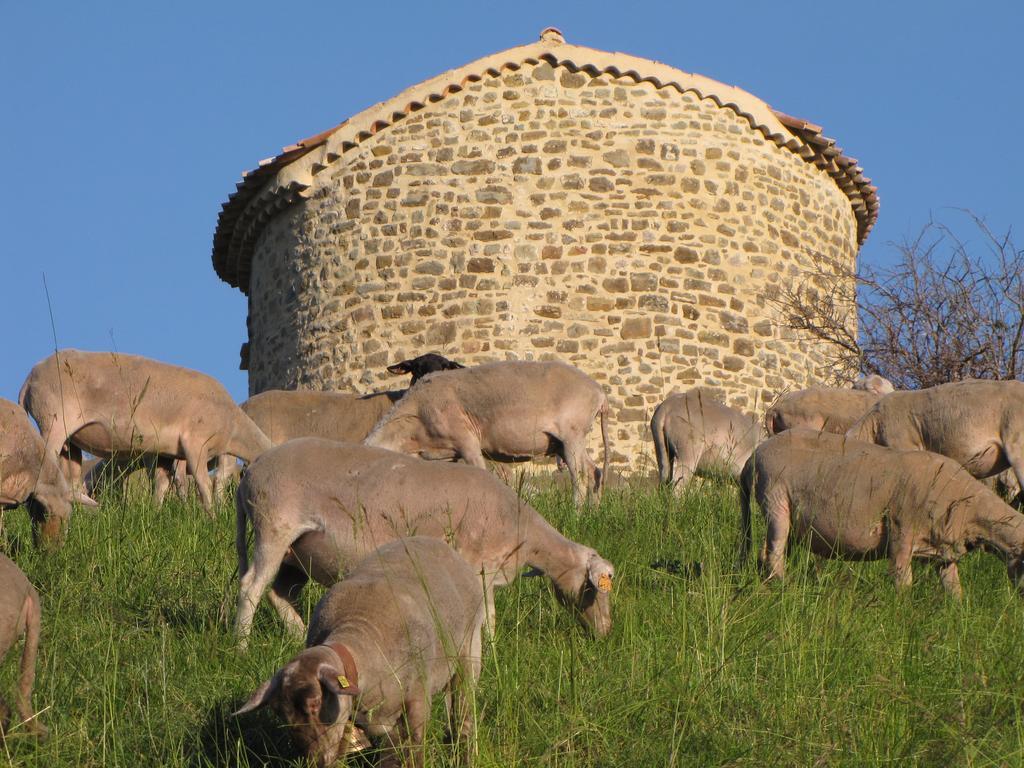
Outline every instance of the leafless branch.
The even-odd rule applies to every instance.
[[[855,275],[818,255],[810,254],[811,268],[800,281],[778,288],[768,299],[791,330],[805,337],[826,342],[831,366],[885,375],[899,388],[919,388],[968,377],[1000,379],[1024,378],[1024,250],[1017,248],[1010,231],[1000,236],[991,231],[982,217],[965,211],[971,223],[971,239],[965,239],[948,224],[930,221],[915,238],[894,245],[897,259],[886,265],[865,265]]]

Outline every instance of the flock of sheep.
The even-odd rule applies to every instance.
[[[115,462],[146,456],[157,498],[191,474],[207,512],[240,458],[247,465],[236,494],[236,540],[240,579],[235,628],[241,647],[248,641],[256,608],[264,593],[291,632],[306,635],[306,648],[258,687],[237,715],[270,705],[289,726],[297,745],[321,766],[374,739],[384,747],[383,764],[420,763],[432,696],[448,691],[452,737],[463,742],[462,759],[471,761],[473,714],[468,696],[480,672],[482,631],[494,628],[494,589],[514,581],[527,567],[548,577],[561,601],[599,637],[610,632],[614,567],[592,548],[565,538],[499,477],[486,470],[486,459],[507,463],[554,455],[570,477],[575,503],[600,495],[607,477],[609,404],[601,387],[578,369],[560,362],[501,362],[466,368],[433,353],[396,364],[389,371],[414,377],[408,391],[361,395],[270,390],[237,406],[217,380],[197,372],[130,355],[64,350],[42,361],[29,372],[17,404],[0,399],[0,508],[26,504],[37,544],[59,542],[74,503],[96,505],[88,495],[100,470],[83,468],[83,452]],[[751,496],[757,500],[768,527],[759,562],[767,578],[783,576],[786,542],[797,538],[825,557],[888,558],[897,586],[910,584],[912,557],[933,559],[946,590],[959,595],[958,558],[979,545],[1004,555],[1012,580],[1024,575],[1024,517],[979,480],[1009,469],[1024,482],[1024,382],[967,381],[916,391],[894,392],[886,380],[873,375],[851,389],[817,387],[781,396],[760,420],[724,406],[701,388],[670,396],[654,413],[651,425],[661,480],[680,490],[694,474],[726,471],[741,485],[740,566],[751,546]],[[30,702],[41,617],[38,594],[15,564],[0,554],[0,658],[25,635],[16,711],[25,728],[43,734]],[[328,587],[306,628],[298,609],[300,592],[310,578]],[[605,462],[599,469],[584,447],[595,420],[600,420]]]

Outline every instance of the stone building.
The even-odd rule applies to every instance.
[[[877,192],[858,166],[813,124],[781,114],[744,91],[652,61],[568,44],[551,28],[536,43],[497,53],[431,79],[265,161],[245,175],[219,214],[212,258],[217,275],[249,296],[248,339],[242,354],[252,394],[272,387],[369,391],[395,387],[385,365],[427,351],[439,351],[468,364],[500,359],[559,359],[577,365],[604,385],[614,410],[614,460],[624,464],[651,450],[645,439],[650,413],[667,394],[699,384],[714,387],[730,405],[756,411],[783,389],[808,385],[820,377],[824,350],[781,329],[764,297],[774,282],[797,280],[811,260],[848,270],[877,215]]]

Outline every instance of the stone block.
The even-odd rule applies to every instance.
[[[617,415],[617,421],[621,423],[641,422],[645,424],[648,420],[647,410],[632,408],[623,408],[618,410]]]
[[[623,321],[620,330],[620,337],[625,340],[645,338],[652,336],[653,326],[650,318],[644,317],[638,318],[628,318]]]
[[[613,299],[606,297],[592,296],[587,298],[587,309],[590,311],[601,312],[612,311],[615,307],[615,302]]]
[[[436,285],[436,277],[424,276],[422,277],[417,277],[413,278],[410,284],[414,290],[428,290],[432,288]]]
[[[435,346],[443,346],[454,342],[456,338],[456,323],[453,321],[442,321],[431,324],[426,333],[426,341],[428,345]]]
[[[745,317],[724,310],[719,313],[719,321],[722,327],[728,332],[746,334],[748,331],[748,322]]]
[[[658,275],[650,273],[635,273],[630,276],[630,290],[636,292],[653,291],[657,289],[658,281]]]
[[[725,301],[713,295],[703,293],[698,295],[698,303],[700,306],[711,307],[725,307],[726,305]]]
[[[490,204],[506,204],[512,201],[512,194],[510,190],[505,187],[495,185],[491,185],[477,190],[475,194],[476,200],[481,203]]]
[[[492,173],[496,167],[494,162],[486,159],[476,159],[474,160],[460,160],[453,163],[451,167],[452,172],[462,175],[484,175]]]
[[[404,166],[403,173],[412,176],[435,177],[444,176],[447,172],[447,168],[443,165],[436,163],[415,163]]]
[[[401,205],[407,207],[412,207],[421,206],[425,204],[429,198],[429,193],[421,190],[412,191],[402,200]]]
[[[471,273],[490,273],[495,271],[495,264],[493,259],[482,257],[474,257],[467,260],[467,271]]]
[[[542,171],[542,164],[540,159],[535,157],[519,157],[513,163],[513,172],[519,174],[530,174],[539,175]]]
[[[622,149],[617,149],[603,154],[603,158],[606,162],[614,167],[620,168],[628,166],[630,163],[630,158],[629,153]]]
[[[419,274],[440,275],[444,274],[446,270],[445,266],[440,261],[434,260],[429,260],[418,263],[414,268],[414,272]]]
[[[710,330],[703,330],[697,333],[698,340],[703,343],[723,348],[729,348],[729,337],[725,334],[718,331]]]
[[[374,314],[372,306],[362,306],[353,311],[350,316],[350,320],[354,323],[367,322],[374,320]]]
[[[682,264],[696,263],[699,259],[699,253],[693,248],[686,246],[678,246],[675,250],[673,256],[675,261]]]
[[[588,76],[582,72],[572,72],[566,68],[561,68],[560,81],[562,87],[571,89],[580,88],[587,84]]]
[[[666,297],[656,294],[644,294],[638,298],[638,308],[656,311],[669,311],[669,303]]]
[[[481,230],[474,232],[474,239],[484,242],[492,242],[511,238],[513,235],[512,231],[505,229],[490,229],[486,230]]]
[[[542,62],[533,68],[532,75],[533,79],[537,81],[553,81],[555,72],[552,66],[546,62]]]
[[[746,338],[738,338],[733,341],[733,350],[736,354],[751,358],[755,353],[755,348],[753,342]]]
[[[679,354],[681,350],[681,340],[667,337],[661,337],[658,341],[658,349],[662,352],[668,354]]]

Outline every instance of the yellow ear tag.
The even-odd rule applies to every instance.
[[[613,586],[612,577],[607,574],[602,574],[598,579],[597,587],[600,592],[611,593]]]
[[[350,687],[350,682],[345,675],[339,675],[337,679],[342,689],[346,689]]]

